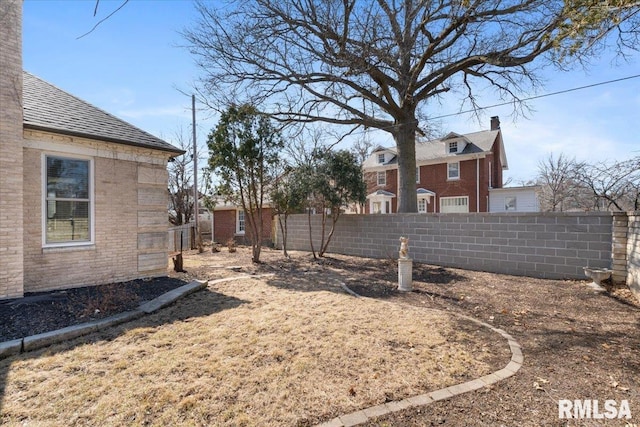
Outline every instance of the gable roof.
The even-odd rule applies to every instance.
[[[438,139],[427,141],[419,141],[416,145],[416,161],[419,162],[443,158],[454,157],[458,155],[481,153],[487,153],[491,151],[492,147],[500,132],[499,130],[490,130],[486,131],[480,131],[462,135],[450,133],[442,139]],[[459,153],[450,153],[446,150],[445,141],[453,138],[460,138],[467,143],[464,149]]]
[[[462,135],[452,132],[441,138],[426,141],[422,140],[416,140],[416,162],[419,164],[427,162],[440,161],[445,162],[459,155],[490,153],[494,144],[498,142],[500,149],[500,154],[503,166],[507,166],[500,130],[485,130]],[[387,148],[377,147],[374,152],[384,151],[392,154],[392,158],[383,164],[378,164],[375,160],[373,154],[362,164],[365,169],[380,166],[393,165],[397,165],[397,152],[395,147],[391,148]],[[466,144],[463,150],[457,153],[449,153],[447,149],[448,142],[454,139],[458,139],[465,142]]]
[[[24,127],[29,129],[50,131],[67,135],[96,139],[121,144],[158,150],[178,155],[185,152],[168,143],[68,93],[45,81],[25,71],[23,75],[23,93]]]

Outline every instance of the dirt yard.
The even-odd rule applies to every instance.
[[[596,294],[587,285],[588,281],[565,281],[537,279],[455,269],[419,264],[414,265],[414,293],[397,292],[397,265],[393,259],[375,260],[337,255],[330,255],[319,262],[313,262],[309,253],[293,253],[293,260],[284,260],[278,251],[263,252],[264,265],[254,265],[240,261],[241,253],[230,254],[224,249],[221,253],[189,254],[187,274],[206,278],[229,274],[228,266],[236,265],[246,273],[283,272],[326,272],[337,277],[359,294],[396,304],[465,314],[504,329],[523,346],[524,365],[516,375],[489,388],[465,394],[418,409],[413,409],[375,420],[370,426],[600,426],[640,426],[640,303],[628,289],[608,286],[608,293]],[[589,399],[603,402],[607,400],[628,401],[633,419],[575,420],[558,419],[558,403],[560,399]]]
[[[597,295],[582,281],[542,280],[414,264],[414,292],[398,293],[396,261],[330,255],[316,262],[307,253],[296,252],[286,260],[279,251],[264,249],[261,264],[250,263],[250,249],[241,247],[234,253],[186,252],[184,261],[185,273],[171,273],[172,278],[213,280],[246,274],[261,276],[211,284],[207,290],[198,292],[157,313],[134,322],[38,351],[0,361],[0,425],[212,425],[309,426],[355,410],[460,383],[504,367],[511,353],[501,336],[455,315],[463,313],[505,330],[523,346],[524,365],[516,375],[492,386],[418,408],[410,409],[371,421],[369,426],[632,426],[640,420],[640,304],[624,288]],[[628,400],[633,420],[559,420],[558,399]],[[345,285],[365,298],[354,298],[340,286]]]

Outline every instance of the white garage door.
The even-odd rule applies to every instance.
[[[469,213],[469,200],[468,196],[462,196],[460,197],[444,197],[440,198],[440,213]]]

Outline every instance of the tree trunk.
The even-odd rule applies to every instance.
[[[260,257],[262,242],[262,210],[263,209],[259,208],[251,215],[255,215],[252,222],[256,221],[253,225],[253,232],[255,233],[252,240],[252,262],[256,263],[260,263]]]
[[[248,232],[252,247],[252,262],[259,263],[262,243],[262,209],[257,209],[249,213],[245,209],[245,232]]]
[[[309,237],[309,241],[310,247],[315,261],[315,259],[317,259],[316,253],[313,244],[312,234],[311,217],[311,209],[312,208],[308,207],[308,221]]]
[[[328,248],[328,246],[334,233],[335,229],[335,225],[339,217],[339,207],[338,209],[338,213],[333,213],[332,211],[332,224],[331,229],[327,237],[326,242],[323,242],[319,254],[320,257],[322,257]],[[323,226],[324,228],[324,223]]]
[[[415,117],[411,117],[398,124],[397,130],[393,133],[397,148],[398,170],[398,198],[397,213],[413,213],[417,212],[416,175],[416,151],[415,147],[417,126]]]
[[[278,221],[280,225],[281,232],[283,241],[282,240],[282,245],[283,255],[285,258],[289,258],[289,256],[287,252],[287,219],[288,215],[286,214],[280,214],[282,215],[278,215]],[[283,219],[284,216],[284,221]]]
[[[324,202],[322,208],[321,228],[321,232],[320,249],[318,253],[318,257],[322,257],[324,253],[325,239],[326,219],[327,215],[326,214],[326,209],[324,206]]]

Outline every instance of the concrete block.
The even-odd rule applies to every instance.
[[[343,427],[343,424],[339,417],[337,417],[333,419],[326,422],[324,422],[316,426],[317,427]]]
[[[366,415],[363,411],[357,411],[349,414],[341,415],[339,418],[342,423],[346,427],[354,426],[368,421],[368,417]]]
[[[437,401],[446,399],[451,397],[455,395],[453,394],[449,388],[446,388],[438,390],[428,393],[429,397],[434,401]]]
[[[127,322],[135,320],[141,317],[145,314],[142,310],[137,309],[135,310],[122,313],[102,319],[91,322],[96,328],[96,330],[102,330]]]
[[[24,338],[24,344],[23,351],[30,351],[64,341],[70,340],[84,335],[97,331],[97,326],[92,323],[83,323],[85,324],[76,325],[48,332],[27,337]]]
[[[405,400],[395,401],[385,403],[385,405],[389,410],[391,412],[395,412],[411,407],[412,405],[407,399],[403,399]]]
[[[423,406],[431,403],[434,401],[430,396],[429,394],[421,394],[423,395],[414,396],[407,399],[412,405],[417,406]]]
[[[18,354],[22,351],[22,347],[23,341],[22,339],[17,339],[4,342],[0,342],[0,359],[12,356]]]
[[[158,297],[153,300],[141,305],[139,309],[146,313],[151,313],[171,304],[179,298],[207,287],[207,282],[192,281],[188,284],[175,289]]]
[[[389,408],[384,404],[380,404],[382,405],[379,405],[364,409],[363,411],[367,417],[372,418],[382,416],[387,414],[391,412],[390,411]]]

